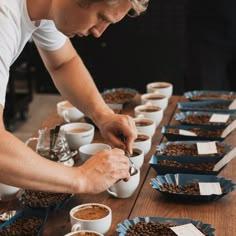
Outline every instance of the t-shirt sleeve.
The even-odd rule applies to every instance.
[[[40,27],[36,29],[37,30],[33,33],[32,38],[36,45],[41,48],[46,50],[50,50],[51,51],[56,50],[60,48],[65,44],[67,37],[68,36],[66,36],[56,29],[55,24],[51,21],[47,20],[42,22],[41,23]]]

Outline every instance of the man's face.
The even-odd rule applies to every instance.
[[[53,19],[55,23],[57,28],[63,33],[69,37],[72,37],[76,35],[80,37],[87,36],[91,34],[95,37],[100,37],[107,27],[111,24],[119,22],[128,12],[131,8],[131,3],[127,0],[121,0],[119,4],[113,5],[109,5],[103,1],[101,2],[93,3],[86,6],[81,7],[79,4],[80,0],[56,0],[57,7],[54,3],[53,15]]]

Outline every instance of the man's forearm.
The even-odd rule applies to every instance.
[[[51,72],[54,81],[56,86],[62,95],[89,117],[96,123],[97,123],[101,115],[105,113],[114,113],[105,103],[96,87],[96,86],[91,76],[82,61],[79,57],[75,57],[57,70]]]

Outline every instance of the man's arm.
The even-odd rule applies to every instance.
[[[40,156],[11,134],[5,130],[2,119],[3,109],[0,104],[0,182],[10,185],[27,189],[46,191],[51,192],[74,193],[98,193],[103,191],[110,187],[114,183],[120,179],[129,179],[129,169],[128,160],[124,155],[124,151],[117,149],[107,150],[101,151],[81,166],[77,167],[67,167],[60,163],[57,163],[46,159]]]
[[[80,109],[84,113],[89,117],[96,123],[99,123],[100,118],[100,114],[112,114],[113,112],[104,102],[99,92],[96,87],[92,78],[80,57],[78,55],[71,43],[69,38],[61,49],[54,51],[48,51],[38,48],[38,49],[46,67],[50,74],[57,88],[60,92],[63,97],[69,100],[72,104]]]
[[[77,53],[71,43],[69,39],[68,39],[63,47],[55,51],[48,51],[38,48],[41,56],[56,86],[64,98],[68,100],[76,107],[94,121],[94,122],[99,128],[103,136],[115,146],[123,149],[127,148],[129,152],[132,152],[132,144],[137,135],[134,122],[130,116],[115,114],[106,104],[100,94],[91,76]],[[126,137],[127,143],[123,144],[123,139],[120,139],[121,134]]]

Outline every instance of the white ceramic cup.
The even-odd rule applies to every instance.
[[[143,150],[145,156],[148,153],[151,147],[152,139],[152,137],[148,135],[142,133],[138,133],[137,137],[134,141],[133,146],[133,148],[137,148]]]
[[[117,198],[127,198],[131,196],[134,193],[138,186],[140,181],[140,169],[137,169],[137,172],[133,175],[130,177],[129,181],[125,182],[124,180],[121,180],[114,184],[108,189],[107,188],[108,193]]]
[[[79,230],[81,231],[77,231],[69,233],[63,236],[84,236],[88,235],[87,236],[89,235],[104,236],[104,235],[98,232],[89,230]]]
[[[95,203],[88,203],[86,204],[78,205],[70,210],[70,222],[72,227],[72,231],[87,230],[95,231],[104,234],[108,231],[111,225],[112,219],[112,213],[111,208],[103,204]],[[79,211],[86,211],[86,210],[90,212],[84,217],[79,218],[75,216],[76,212]],[[105,214],[100,218],[94,217],[95,215],[96,209],[103,209],[104,212],[105,210]]]
[[[151,104],[161,107],[164,111],[167,108],[168,104],[168,97],[166,95],[162,94],[161,94],[158,92],[153,92],[155,93],[150,93],[142,94],[141,97],[141,104]]]
[[[153,105],[139,105],[134,108],[134,110],[135,116],[138,117],[142,115],[146,118],[149,118],[155,120],[156,124],[156,128],[159,125],[163,118],[163,108],[162,110],[159,106]]]
[[[57,112],[60,117],[64,119],[67,123],[74,122],[75,122],[81,119],[84,115],[82,112],[67,101],[62,101],[57,103]]]
[[[91,124],[80,122],[74,122],[76,123],[71,123],[65,124],[61,126],[61,131],[62,129],[65,133],[65,136],[69,146],[71,150],[74,150],[79,149],[80,146],[91,143],[94,137],[95,127]]]
[[[146,134],[150,136],[153,136],[155,134],[156,128],[156,124],[155,120],[154,120],[150,118],[146,118],[142,115],[140,116],[139,116],[135,118],[134,119],[135,125],[138,133],[142,133]]]
[[[140,169],[142,166],[144,162],[144,151],[142,149],[138,148],[133,148],[133,152],[131,156],[130,154],[130,158],[131,160],[134,164],[136,168]]]
[[[80,159],[84,162],[90,158],[90,157],[94,155],[98,152],[105,149],[110,150],[111,150],[111,146],[107,145],[109,144],[101,143],[89,143],[91,144],[86,144],[80,147],[79,150]]]
[[[171,83],[167,82],[151,82],[146,85],[146,89],[147,93],[159,92],[160,93],[166,95],[169,99],[172,96],[173,92],[173,85]]]
[[[0,201],[9,201],[17,197],[16,196],[16,195],[20,189],[20,188],[8,185],[1,183],[0,184]]]

